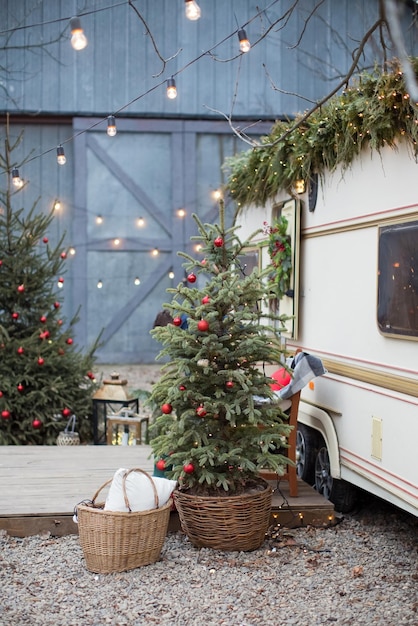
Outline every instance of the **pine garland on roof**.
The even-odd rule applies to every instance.
[[[404,138],[410,143],[415,157],[418,152],[418,120],[416,110],[412,107],[399,64],[394,62],[393,71],[383,73],[376,68],[373,73],[363,73],[346,90],[331,99],[282,140],[274,145],[269,145],[293,128],[302,115],[289,122],[279,121],[275,123],[270,134],[262,139],[261,146],[236,155],[226,160],[225,167],[229,170],[228,191],[237,203],[239,211],[245,205],[254,204],[263,205],[283,189],[290,191],[300,179],[309,180],[313,173],[321,175],[326,169],[332,171],[339,165],[347,169],[366,144],[378,152],[384,145],[394,146],[399,139]],[[418,74],[418,58],[413,58],[412,63],[416,74]]]

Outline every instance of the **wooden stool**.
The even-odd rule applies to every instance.
[[[293,463],[287,465],[287,472],[282,476],[278,476],[277,473],[269,470],[261,470],[260,476],[266,480],[275,480],[279,477],[279,480],[287,480],[289,484],[289,495],[292,497],[298,497],[298,489],[296,463],[296,450],[297,428],[297,418],[301,392],[299,391],[290,398],[291,402],[289,421],[288,423],[293,427],[288,438],[287,458]]]

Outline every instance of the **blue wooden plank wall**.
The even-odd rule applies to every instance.
[[[315,3],[310,0],[299,0],[289,20],[283,19],[267,34],[270,24],[284,16],[294,0],[267,1],[247,0],[200,0],[202,18],[194,23],[184,17],[184,0],[134,0],[134,5],[146,21],[162,57],[169,59],[165,65],[158,57],[143,24],[129,3],[115,0],[86,0],[82,2],[63,0],[1,0],[0,45],[8,45],[0,66],[10,68],[9,74],[0,70],[2,84],[7,90],[0,90],[0,110],[69,114],[109,114],[124,107],[124,115],[180,116],[215,116],[211,109],[229,113],[238,81],[234,112],[236,116],[269,118],[284,115],[290,116],[307,107],[307,101],[290,95],[296,92],[310,99],[319,99],[351,63],[351,52],[364,32],[377,18],[378,0],[325,0],[303,31],[304,24]],[[81,19],[89,44],[85,50],[76,53],[70,46],[68,19],[79,9],[84,14]],[[236,29],[256,15],[259,9],[271,5],[269,9],[245,28],[254,45],[250,53],[239,58]],[[172,102],[165,97],[164,80],[177,73],[178,98]],[[409,50],[416,39],[416,28],[409,28],[411,10],[405,14],[405,32]],[[369,47],[363,63],[371,67],[379,55],[377,46]],[[266,75],[266,70],[273,81],[283,92],[275,91]],[[43,42],[54,42],[42,48],[38,46]],[[21,28],[13,32],[3,32],[15,27]]]
[[[195,212],[206,221],[216,221],[216,204],[211,193],[223,183],[222,165],[226,157],[248,147],[233,134],[222,114],[232,113],[243,125],[265,120],[250,129],[255,136],[268,132],[275,118],[291,117],[325,95],[352,63],[351,51],[377,17],[379,0],[324,0],[316,13],[309,18],[315,3],[311,0],[198,0],[203,16],[194,23],[184,17],[184,0],[133,0],[132,5],[140,12],[151,34],[126,0],[0,0],[0,141],[4,139],[5,112],[10,112],[12,138],[24,130],[23,140],[14,158],[14,163],[30,155],[30,160],[22,166],[21,174],[30,184],[12,201],[28,210],[38,198],[41,211],[49,211],[57,197],[62,205],[48,235],[52,246],[66,232],[65,249],[73,247],[77,254],[68,256],[63,296],[63,315],[69,320],[81,304],[81,317],[76,339],[81,348],[90,344],[103,327],[106,340],[98,355],[102,363],[152,362],[159,348],[148,334],[157,312],[167,299],[166,288],[184,277],[177,249],[192,251],[189,241],[194,232],[191,214]],[[69,18],[79,13],[89,43],[86,49],[76,53],[69,44]],[[403,18],[406,46],[411,55],[417,48],[417,28],[410,28],[413,3],[409,3]],[[249,54],[239,56],[236,29],[244,24],[253,46]],[[362,60],[366,68],[381,60],[377,33]],[[117,112],[118,135],[110,139],[105,132],[107,115]],[[179,97],[170,101],[165,94],[166,79],[175,74]],[[68,164],[56,166],[56,146],[64,144]],[[143,215],[146,226],[140,230],[134,220]],[[176,214],[180,207],[187,212],[182,222]],[[159,247],[159,258],[150,257],[153,247]],[[233,218],[234,206],[228,205],[229,219]],[[98,214],[104,218],[101,227],[95,222]],[[266,12],[255,18],[258,10],[267,7]],[[286,13],[294,5],[294,13]]]

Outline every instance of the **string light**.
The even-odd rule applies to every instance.
[[[20,179],[19,170],[16,168],[15,167],[12,171],[12,181],[13,185],[17,188],[21,188],[23,184],[23,182],[21,178]]]
[[[81,22],[78,17],[74,17],[70,19],[71,37],[71,45],[75,51],[79,51],[83,49],[87,46],[88,42],[83,30],[81,26]]]
[[[188,20],[194,21],[198,20],[201,16],[201,10],[199,6],[195,0],[185,0],[185,14]]]
[[[145,221],[143,217],[139,217],[137,221],[138,228],[139,227],[143,227],[145,225]]]
[[[109,115],[107,119],[107,132],[108,136],[112,137],[116,135],[117,133],[115,118],[113,115]]]
[[[166,93],[168,98],[171,99],[175,99],[177,96],[177,90],[175,80],[172,76],[171,78],[167,80],[167,86]]]
[[[238,32],[239,43],[239,47],[241,52],[245,53],[249,51],[251,47],[251,45],[247,37],[246,32],[244,29],[240,29]]]
[[[134,284],[137,286],[140,285],[140,281],[141,282],[139,278],[140,277],[136,277],[134,280]]]
[[[120,244],[120,240],[119,238],[115,238],[113,241],[113,242],[115,246],[119,246]]]
[[[185,209],[181,208],[182,209],[178,209],[177,213],[178,217],[181,217],[182,218],[186,216],[186,213]]]
[[[155,257],[159,255],[159,251],[158,248],[154,248],[151,253],[153,257],[154,256]]]
[[[66,159],[64,149],[61,145],[57,147],[57,162],[59,165],[63,165],[66,163]]]
[[[76,249],[73,247],[72,246],[69,250],[69,254],[72,256],[74,256],[76,253]]]
[[[101,225],[103,222],[103,217],[101,215],[97,215],[99,216],[96,216],[96,224]]]
[[[99,281],[97,283],[97,288],[100,289],[103,287],[103,283],[101,279],[99,279]]]
[[[174,273],[173,271],[170,271],[168,275],[171,280],[174,279],[175,274]]]
[[[61,208],[61,204],[59,200],[57,198],[54,202],[53,206],[53,210],[55,211],[59,211]]]

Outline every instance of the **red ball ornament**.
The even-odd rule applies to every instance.
[[[12,318],[13,320],[17,320],[19,317],[19,313],[15,312],[12,313]]]
[[[39,357],[37,361],[38,365],[42,366],[44,363],[44,359],[41,357]]]
[[[62,259],[66,259],[67,257],[67,253],[64,251],[63,251],[60,256],[61,256]]]
[[[18,384],[17,387],[17,388],[19,392],[23,392],[24,390],[24,386],[22,384]]]
[[[6,419],[5,420],[9,419],[11,415],[9,411],[7,410],[3,410],[1,414],[2,419]]]
[[[56,301],[55,303],[54,301],[54,305],[53,305],[55,309],[61,308],[60,307],[60,303]]]
[[[57,322],[57,323],[59,326],[63,324],[63,320],[59,319]]]
[[[229,388],[229,389],[234,387],[234,382],[232,381],[227,381],[226,383],[226,387]]]
[[[32,421],[32,425],[34,429],[39,429],[41,428],[43,424],[41,420],[37,418],[36,418]]]
[[[65,353],[65,351],[61,348],[58,349],[58,354],[60,355],[64,355]]]
[[[186,389],[186,387],[184,385],[180,385],[179,388],[180,391],[185,391]]]
[[[174,317],[173,320],[173,325],[177,326],[181,326],[182,321],[180,317]]]
[[[206,295],[202,298],[201,303],[204,304],[208,304],[210,301],[210,297],[207,295]]]
[[[214,241],[214,245],[219,248],[223,246],[224,245],[224,241],[222,237],[218,236]]]
[[[192,463],[188,463],[183,466],[183,469],[186,474],[192,474],[194,471],[194,467]]]
[[[43,239],[43,243],[46,243],[44,244],[48,243],[49,239],[48,241],[48,237],[44,237]]]
[[[0,397],[4,397],[2,396],[4,395],[2,391],[0,389]]]
[[[169,414],[172,412],[173,408],[171,404],[167,403],[166,403],[161,406],[161,410],[163,414]]]
[[[164,471],[166,468],[166,464],[164,460],[165,459],[161,459],[156,462],[156,468],[161,471]]]
[[[68,345],[72,345],[73,344],[73,340],[72,338],[68,338],[66,341],[66,342]]]
[[[195,283],[197,279],[196,275],[194,273],[190,273],[187,277],[188,282],[193,283]]]
[[[24,353],[24,349],[21,345],[17,350],[17,352],[20,356],[21,355]]]
[[[209,323],[205,320],[200,320],[197,325],[199,331],[204,332],[208,331],[209,327]]]
[[[69,417],[71,414],[71,410],[68,408],[64,408],[62,411],[63,418],[64,417]]]
[[[89,371],[88,373],[87,371],[87,377],[92,380],[96,379],[95,378],[95,376],[93,372]]]
[[[45,316],[41,316],[40,318],[40,322],[42,323],[46,323],[47,319],[47,317]]]
[[[4,261],[0,260],[0,268],[2,266],[3,262]]]
[[[22,284],[17,287],[17,291],[20,293],[22,293],[25,291],[25,287],[24,284]]]
[[[197,415],[200,417],[205,417],[207,414],[207,412],[203,406],[201,404],[196,410]]]

